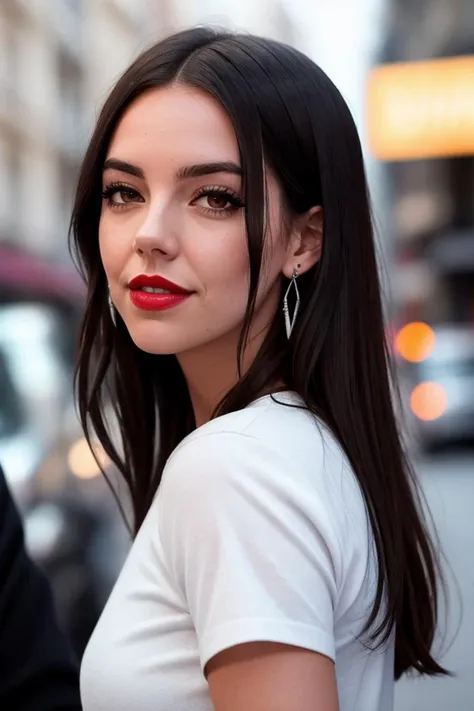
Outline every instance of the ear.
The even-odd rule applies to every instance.
[[[287,255],[282,271],[287,278],[291,278],[297,265],[300,265],[297,273],[302,274],[309,270],[321,259],[323,244],[323,211],[321,206],[315,206],[302,215],[298,215],[294,221],[288,246]]]

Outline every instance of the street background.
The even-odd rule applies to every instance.
[[[130,544],[113,498],[83,438],[75,413],[72,384],[77,336],[85,292],[69,257],[67,233],[77,172],[98,111],[114,81],[133,58],[155,40],[183,27],[204,23],[271,36],[305,51],[329,74],[347,100],[360,131],[373,200],[386,304],[387,334],[398,368],[401,392],[400,416],[445,559],[448,599],[443,613],[442,663],[455,673],[455,678],[434,680],[404,679],[396,686],[396,711],[440,710],[472,711],[474,703],[474,209],[474,0],[247,0],[52,0],[1,0],[0,15],[0,460],[23,515],[29,550],[52,580],[62,623],[81,655]]]

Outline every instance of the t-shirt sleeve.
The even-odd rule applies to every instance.
[[[161,542],[169,571],[184,596],[196,631],[202,667],[220,651],[238,644],[255,641],[277,642],[302,647],[335,658],[333,623],[337,594],[338,564],[341,542],[324,500],[318,496],[318,487],[312,486],[298,473],[290,460],[280,455],[268,444],[246,434],[218,432],[189,440],[176,451],[168,463],[159,494],[159,522]]]

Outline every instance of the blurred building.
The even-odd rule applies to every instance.
[[[153,37],[157,29],[157,3],[150,0],[8,0],[0,5],[0,242],[23,246],[42,255],[54,258],[67,258],[67,233],[72,197],[79,164],[97,111],[113,80],[129,62]]]
[[[371,128],[372,147],[377,157],[385,162],[392,198],[392,211],[398,266],[394,283],[401,321],[426,320],[432,323],[474,323],[474,1],[467,0],[392,0],[388,36],[379,60],[383,65],[373,74],[368,93],[368,117]]]
[[[247,0],[242,0],[238,3],[227,0],[203,0],[199,3],[192,0],[160,0],[160,15],[164,29],[168,33],[196,25],[203,24],[210,25],[215,27],[260,34],[291,44],[298,45],[300,40],[297,24],[285,0],[262,0],[258,3]]]

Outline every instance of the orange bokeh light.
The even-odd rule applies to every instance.
[[[369,143],[374,156],[382,160],[407,160],[448,156],[472,155],[474,150],[474,116],[472,99],[474,83],[474,56],[459,56],[412,62],[399,62],[376,67],[369,75],[367,90],[367,123]]]
[[[420,362],[426,359],[432,352],[435,346],[435,335],[433,329],[425,323],[421,322],[414,322],[406,325],[399,331],[395,339],[396,347],[400,355],[408,361],[413,362]]]
[[[413,413],[421,420],[428,421],[439,419],[447,409],[448,401],[447,395],[445,389],[440,385],[434,382],[424,382],[416,386],[412,392],[410,402]]]

